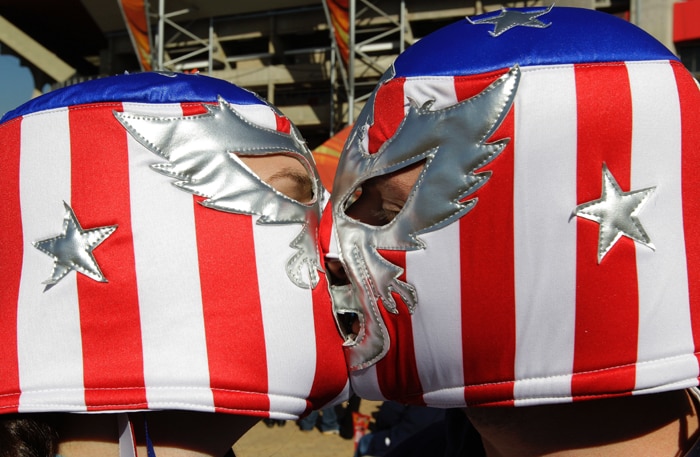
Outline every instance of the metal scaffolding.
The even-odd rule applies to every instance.
[[[387,68],[387,53],[394,55],[401,53],[412,41],[412,35],[407,18],[405,0],[400,0],[397,11],[388,11],[378,1],[360,0],[348,0],[348,55],[347,62],[342,58],[337,36],[333,31],[333,21],[326,0],[323,3],[332,41],[331,72],[332,108],[334,125],[341,128],[354,122],[360,107],[370,95],[370,91],[360,91],[358,86],[373,87]],[[392,2],[392,6],[396,9],[396,2]]]

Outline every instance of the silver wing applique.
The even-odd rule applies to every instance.
[[[201,115],[161,117],[115,112],[116,118],[137,141],[167,162],[150,165],[154,170],[174,179],[173,185],[184,191],[206,198],[200,203],[206,207],[225,212],[260,216],[257,224],[302,224],[300,234],[289,244],[297,251],[287,263],[287,274],[298,287],[309,288],[317,285],[321,268],[315,235],[320,215],[321,186],[309,151],[293,125],[291,135],[251,123],[229,103],[219,97],[218,105],[204,105],[207,112]],[[303,204],[279,192],[263,181],[240,160],[236,154],[255,156],[282,154],[293,156],[303,163],[313,181],[314,201],[309,204]]]
[[[404,271],[377,252],[382,249],[410,251],[425,248],[420,235],[445,227],[467,214],[477,203],[477,198],[468,198],[489,180],[491,172],[477,172],[498,156],[510,139],[487,142],[506,116],[513,102],[520,77],[520,69],[516,66],[477,95],[447,108],[432,110],[432,101],[417,107],[413,102],[395,135],[385,142],[377,153],[369,155],[365,149],[364,136],[373,121],[370,114],[357,121],[361,126],[348,141],[345,153],[358,159],[341,164],[336,178],[341,180],[334,189],[334,218],[341,256],[353,284],[361,291],[353,304],[350,299],[338,306],[334,303],[336,313],[357,313],[364,328],[356,342],[358,352],[352,357],[351,366],[356,369],[369,366],[388,351],[387,334],[377,308],[377,298],[392,313],[398,312],[392,292],[399,294],[411,314],[419,302],[414,286],[398,279]],[[384,226],[370,226],[353,220],[344,213],[355,191],[368,179],[390,173],[424,160],[424,167],[403,208],[393,220]]]

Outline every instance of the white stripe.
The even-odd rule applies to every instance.
[[[638,355],[639,363],[636,379],[636,388],[640,389],[698,376],[698,367],[694,352],[687,279],[682,208],[681,169],[681,125],[679,100],[673,70],[667,62],[627,64],[630,81],[633,111],[632,166],[631,191],[656,186],[652,196],[639,213],[639,219],[655,247],[655,251],[636,243],[640,315]],[[658,365],[644,362],[677,356],[686,355]]]
[[[407,112],[410,105],[410,99],[419,106],[423,106],[427,101],[434,101],[430,109],[435,110],[446,108],[453,105],[458,102],[455,86],[454,78],[450,77],[435,77],[433,78],[407,78],[404,83],[404,111]]]
[[[20,194],[23,223],[24,253],[17,322],[19,369],[21,390],[20,411],[42,410],[50,407],[55,410],[84,410],[82,349],[76,278],[76,272],[71,272],[45,294],[42,282],[52,275],[53,259],[33,247],[30,243],[61,234],[64,214],[63,200],[70,205],[71,197],[71,163],[68,110],[63,109],[24,117],[21,129]]]
[[[257,125],[273,130],[277,130],[277,119],[275,113],[269,106],[262,104],[255,105],[232,105],[235,110],[237,111],[249,121]]]
[[[438,401],[430,393],[437,389],[464,385],[464,378],[462,345],[460,277],[459,223],[454,223],[438,231],[421,235],[421,239],[426,243],[426,249],[406,253],[407,282],[415,286],[418,292],[418,302],[412,320],[416,362],[422,387],[425,393],[424,400],[430,407],[433,400]],[[461,389],[456,394],[464,402],[464,395]],[[439,402],[447,400],[440,397]]]
[[[525,68],[523,72],[515,103],[515,166],[514,205],[516,312],[516,349],[514,393],[516,400],[547,395],[570,396],[570,377],[573,367],[575,315],[576,224],[568,219],[576,204],[576,140],[577,136],[575,99],[576,93],[573,66],[562,66],[551,68]],[[559,376],[534,381],[544,373]]]
[[[421,235],[421,239],[426,243],[426,249],[406,253],[406,272],[407,282],[415,286],[418,293],[418,302],[412,321],[415,356],[419,377],[425,394],[424,399],[430,407],[435,400],[439,404],[456,400],[463,404],[463,393],[461,389],[452,392],[460,398],[444,398],[444,391],[431,394],[434,390],[447,387],[464,385],[464,376],[462,351],[460,254],[459,245],[459,223],[454,223],[439,231]],[[443,109],[458,102],[453,77],[436,78],[429,83],[424,79],[406,79],[404,86],[404,100],[407,108],[409,98],[421,105],[430,100],[436,100],[431,109]],[[438,338],[434,329],[440,329]],[[439,309],[434,308],[439,304]]]
[[[178,402],[214,407],[213,396],[209,389],[210,385],[196,241],[193,196],[175,187],[171,179],[151,169],[149,165],[165,161],[142,146],[128,134],[131,214],[142,333],[146,393],[149,404],[156,405],[162,402]],[[124,103],[124,111],[129,113],[174,116],[183,114],[180,105],[150,105]]]
[[[312,295],[311,289],[303,289],[293,284],[285,271],[286,261],[296,252],[289,245],[302,229],[301,225],[254,225],[255,252],[266,350],[268,377],[268,391],[270,395],[270,411],[294,412],[300,415],[306,408],[305,400],[310,392],[316,371],[317,358]],[[295,335],[290,341],[289,335]]]
[[[304,413],[307,405],[305,401],[311,390],[316,371],[316,346],[312,294],[311,289],[303,289],[293,284],[286,272],[286,261],[297,252],[290,244],[303,228],[300,224],[282,225],[260,225],[253,222],[253,235],[266,350],[270,412],[292,412],[296,414]],[[244,116],[256,124],[275,130],[277,125],[274,113],[269,107],[262,105],[239,107]],[[294,335],[294,339],[290,341],[288,335]]]
[[[382,401],[386,400],[382,394],[379,385],[377,373],[376,364],[364,369],[350,372],[351,384],[356,394],[363,399],[375,401]]]

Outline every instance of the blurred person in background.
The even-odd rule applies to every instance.
[[[300,419],[298,423],[300,430],[304,432],[311,432],[317,425],[322,433],[328,435],[339,435],[339,426],[337,418],[337,414],[335,410],[335,406],[330,406],[319,410],[313,411],[308,415]]]
[[[444,419],[444,410],[436,408],[414,405],[407,405],[392,401],[385,401],[380,406],[377,411],[372,414],[374,420],[370,425],[370,432],[361,438],[356,449],[355,457],[369,456],[382,457],[392,452],[400,443],[414,435],[419,433],[431,425]]]

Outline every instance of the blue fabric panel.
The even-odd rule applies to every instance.
[[[255,94],[223,80],[197,74],[183,74],[147,72],[141,73],[127,74],[92,80],[53,91],[36,98],[5,114],[0,122],[4,122],[19,116],[45,110],[89,103],[115,102],[166,103],[199,102],[216,102],[218,95],[229,102],[237,104],[265,104]]]
[[[550,24],[545,28],[516,26],[494,37],[490,34],[496,26],[488,23],[474,24],[464,19],[433,32],[406,50],[395,62],[396,77],[473,75],[512,67],[515,63],[521,66],[655,60],[679,60],[668,49],[646,32],[624,20],[609,14],[586,9],[567,7],[556,7],[536,19],[543,24]],[[470,18],[472,22],[487,18],[494,18],[500,14],[501,10]],[[525,12],[546,11],[541,8],[509,8],[508,11]]]

